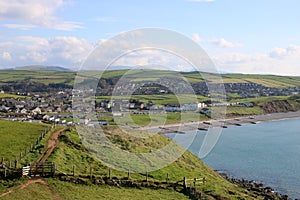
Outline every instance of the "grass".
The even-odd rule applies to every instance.
[[[224,74],[222,75],[224,82],[232,82],[230,81],[231,79],[233,84],[234,83],[238,80],[240,82],[247,82],[261,84],[267,87],[283,88],[290,87],[295,87],[300,86],[300,77],[294,76],[287,76],[267,75],[247,74]]]
[[[75,75],[75,73],[73,72],[58,72],[54,71],[30,70],[1,70],[0,77],[0,79],[2,83],[14,81],[29,81],[38,82],[46,84],[53,83],[65,83],[72,86]]]
[[[214,195],[218,195],[232,199],[239,199],[239,197],[247,199],[260,199],[260,197],[250,194],[243,189],[226,181],[212,169],[206,165],[190,152],[186,152],[180,158],[168,166],[156,171],[149,172],[149,176],[151,180],[165,180],[168,173],[170,181],[181,181],[185,175],[187,178],[202,177],[207,177],[207,184],[200,186],[200,189],[204,191],[208,196]],[[75,174],[89,174],[89,167],[93,166],[93,175],[98,176],[108,176],[108,167],[105,166],[86,150],[82,145],[76,131],[70,130],[65,133],[61,138],[61,142],[55,153],[50,157],[50,161],[56,162],[57,168],[61,171],[71,174],[74,166],[75,166]],[[156,135],[149,138],[137,138],[121,132],[117,127],[107,127],[105,130],[107,137],[117,146],[121,148],[126,148],[132,152],[148,152],[152,150],[161,148],[169,142],[169,139],[161,135]],[[120,198],[119,194],[115,188],[103,187],[97,188],[93,186],[84,186],[88,192],[87,195],[92,195],[88,198],[100,197],[93,191],[97,191],[108,190],[112,192],[111,199]],[[64,194],[68,191],[72,191],[75,186],[67,183],[54,183],[57,188],[62,188],[58,193],[66,198],[77,198],[73,195],[81,195],[80,192],[72,194]],[[112,170],[112,176],[123,177],[127,177],[127,173],[115,170]],[[131,178],[134,179],[145,180],[145,174],[131,174]],[[139,191],[145,195],[149,192],[146,190],[132,190],[131,194],[136,194],[137,200],[139,197]],[[67,189],[63,189],[60,184],[64,184],[68,185]],[[126,189],[119,189],[126,195],[126,191],[131,191]],[[76,186],[81,191],[82,186]],[[161,197],[162,199],[167,198],[165,197]]]
[[[56,179],[45,179],[54,194],[49,193],[44,186],[39,183],[32,184],[27,187],[23,189],[19,189],[12,193],[0,199],[7,200],[25,200],[29,199],[33,200],[48,199],[53,199],[53,195],[57,196],[61,199],[68,200],[80,199],[81,200],[93,200],[104,199],[117,200],[124,199],[141,200],[139,199],[152,200],[160,199],[169,200],[188,200],[188,197],[171,189],[167,190],[160,189],[154,190],[146,188],[139,189],[131,188],[122,188],[107,186],[85,185],[81,185],[65,182],[60,181]]]
[[[40,135],[48,126],[43,124],[37,123],[23,123],[4,120],[0,120],[0,157],[4,157],[7,160],[11,160],[15,158],[15,156],[19,156],[20,151],[24,152],[25,148],[29,148],[31,144],[35,142],[36,140]]]
[[[114,119],[116,123],[125,125],[126,124],[130,126],[136,126],[136,125],[140,126],[153,125],[172,124],[182,122],[189,122],[203,120],[208,118],[195,112],[181,112],[183,113],[177,112],[171,112],[167,113],[162,113],[142,114],[129,114],[124,116],[124,117]]]
[[[227,107],[226,113],[228,116],[232,116],[247,115],[255,115],[264,114],[264,112],[260,107],[256,106],[254,107]]]
[[[159,189],[157,190],[153,190],[145,188],[140,189],[130,188],[122,188],[106,186],[100,186],[102,187],[92,185],[90,186],[78,185],[70,183],[61,182],[53,180],[47,180],[49,183],[51,188],[63,199],[67,200],[80,199],[80,200],[105,199],[117,200],[124,199],[135,199],[137,200],[142,199],[157,200],[155,199],[177,200],[185,200],[190,199],[184,195],[173,190],[163,190]]]
[[[149,181],[164,181],[168,173],[169,181],[174,182],[181,181],[185,175],[188,178],[198,178],[205,177],[207,180],[206,184],[197,186],[210,200],[217,196],[221,198],[234,199],[262,199],[262,198],[249,192],[242,188],[228,182],[224,179],[212,169],[202,162],[198,157],[187,151],[179,158],[174,162],[167,166],[155,171],[149,172]],[[92,185],[79,185],[60,181],[56,179],[46,179],[52,191],[63,199],[157,199],[187,199],[187,197],[171,189],[161,190],[126,188],[109,187],[104,185],[100,186]],[[101,162],[84,147],[77,133],[74,129],[70,128],[60,136],[60,143],[51,156],[48,161],[55,162],[58,170],[65,173],[72,174],[73,167],[75,167],[75,175],[89,175],[90,165],[93,169],[93,175],[97,177],[108,176],[108,167]],[[105,135],[114,145],[122,149],[132,152],[147,152],[162,148],[171,141],[163,135],[153,135],[147,138],[138,138],[133,134],[145,134],[142,132],[127,134],[123,132],[115,126],[104,127]],[[52,197],[43,185],[37,184],[33,184],[22,190],[17,190],[13,193],[2,198],[4,199],[48,199]],[[0,182],[0,192],[5,191],[8,187],[20,185],[20,180],[16,180],[16,185],[11,182]],[[145,180],[145,174],[133,173],[129,176],[134,180]],[[127,177],[127,172],[112,170],[112,175],[121,178]],[[50,135],[49,133],[42,141],[39,145],[45,146],[46,142]],[[182,151],[181,147],[177,146],[174,150]],[[118,161],[118,156],[112,155]],[[16,144],[22,142],[17,139]],[[84,131],[90,131],[86,127]],[[25,127],[20,128],[22,131]]]
[[[19,98],[26,98],[26,96],[15,95],[13,94],[4,93],[0,93],[0,98],[12,98],[16,99]]]
[[[286,100],[290,97],[288,96],[269,96],[267,97],[261,97],[251,98],[237,99],[239,100],[235,99],[230,101],[231,102],[249,102],[264,103],[269,101],[278,100]]]
[[[162,94],[160,95],[142,95],[122,96],[112,96],[114,97],[108,96],[99,96],[95,97],[97,101],[99,101],[103,99],[107,99],[110,100],[111,98],[116,99],[120,99],[127,100],[131,99],[134,100],[138,100],[141,102],[147,103],[151,101],[152,103],[157,104],[163,105],[172,104],[179,104],[179,101],[181,104],[192,103],[201,102],[211,99],[209,98],[204,96],[198,95],[184,94],[180,95],[166,94]]]
[[[23,189],[18,189],[14,192],[1,198],[3,200],[16,200],[14,199],[21,200],[29,200],[27,199],[34,200],[38,200],[42,199],[45,200],[49,200],[53,199],[50,193],[46,190],[45,186],[39,183],[34,183],[36,184],[32,184],[27,187]]]

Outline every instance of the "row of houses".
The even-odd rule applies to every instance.
[[[71,112],[72,110],[72,97],[70,94],[66,94],[66,93],[62,91],[57,93],[46,95],[48,96],[44,96],[37,94],[33,94],[29,96],[16,98],[8,97],[4,97],[0,99],[0,112],[7,113],[18,113],[22,114],[35,115],[43,113],[62,112]]]

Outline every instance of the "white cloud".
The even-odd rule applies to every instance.
[[[211,57],[216,64],[220,71],[225,72],[243,73],[258,74],[270,74],[293,75],[300,75],[300,46],[295,45],[291,45],[286,48],[275,48],[271,50],[271,53],[254,53],[250,54],[234,53],[224,53],[219,55],[211,56]]]
[[[2,59],[6,61],[11,61],[12,59],[11,55],[10,54],[10,53],[5,51],[5,52],[2,53]]]
[[[55,16],[55,12],[63,7],[66,3],[62,0],[25,0],[27,1],[21,0],[0,0],[0,20],[4,21],[7,20],[13,20],[19,23],[7,23],[3,26],[10,28],[17,28],[25,30],[31,29],[37,27],[44,27],[57,29],[62,30],[70,30],[82,27],[78,22],[66,22],[62,20]]]
[[[3,26],[8,28],[12,28],[24,30],[29,30],[37,27],[38,26],[28,24],[24,25],[26,24],[4,24]]]
[[[237,43],[231,42],[228,41],[223,38],[219,39],[217,39],[211,40],[208,42],[222,48],[232,48],[241,47],[242,45],[241,43]]]
[[[199,43],[202,42],[202,38],[198,35],[200,34],[194,33],[192,36],[192,37],[195,41]]]
[[[136,66],[149,68],[150,69],[170,70],[179,71],[188,71],[194,69],[191,65],[181,58],[169,52],[158,50],[160,49],[152,49],[154,50],[147,49],[141,50],[143,49],[136,51],[135,51],[125,55],[114,62],[112,66],[129,66],[136,67]]]
[[[277,47],[273,49],[272,50],[269,55],[271,58],[278,59],[282,59],[286,57],[287,56],[292,56],[296,54],[300,55],[300,46],[292,45],[291,45],[286,48],[279,48]]]
[[[6,42],[0,43],[0,52],[6,52],[8,53],[2,53],[2,57],[0,57],[0,62],[5,66],[14,67],[12,66],[27,65],[39,64],[50,65],[59,65],[67,67],[79,67],[81,63],[88,55],[93,49],[93,44],[84,39],[80,39],[75,37],[64,37],[44,38],[28,36],[20,36],[18,37],[12,37],[10,42]],[[13,52],[14,57],[9,56],[8,52],[12,52]],[[10,57],[12,59],[8,62]]]

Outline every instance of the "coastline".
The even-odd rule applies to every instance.
[[[271,121],[276,121],[288,119],[300,118],[300,111],[297,111],[293,112],[283,112],[264,114],[260,115],[240,116],[232,117],[224,119],[215,119],[199,121],[191,122],[168,124],[161,126],[149,126],[137,128],[134,129],[153,132],[161,134],[172,133],[180,133],[184,134],[186,131],[197,130],[208,130],[209,128],[218,127],[226,128],[229,126],[241,126],[244,124],[254,124]]]
[[[224,178],[230,182],[248,190],[248,191],[252,191],[254,193],[258,195],[262,195],[263,196],[267,199],[272,199],[287,200],[291,199],[288,195],[280,193],[271,187],[267,186],[262,183],[257,182],[253,180],[248,180],[241,178],[237,178],[230,176],[226,173],[221,171],[215,170],[218,174],[219,174]]]

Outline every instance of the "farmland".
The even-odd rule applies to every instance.
[[[153,78],[158,79],[164,77],[175,77],[182,76],[191,83],[195,83],[204,82],[205,78],[209,82],[218,83],[220,79],[220,75],[204,73],[194,72],[175,72],[171,71],[151,70],[112,70],[103,72],[101,71],[94,71],[80,72],[77,77],[88,78],[86,77],[95,78],[99,78],[101,74],[101,78],[106,79],[119,78],[125,75],[126,78],[131,79],[135,82],[144,80],[150,77],[154,80]],[[46,84],[53,83],[64,83],[69,85],[73,85],[76,72],[45,71],[39,70],[1,70],[0,76],[1,84],[14,81],[16,82],[25,81],[23,80],[29,81],[38,82]],[[222,83],[254,83],[261,84],[267,87],[278,87],[276,88],[295,87],[300,86],[300,77],[294,76],[281,76],[271,75],[239,74],[222,74]]]

